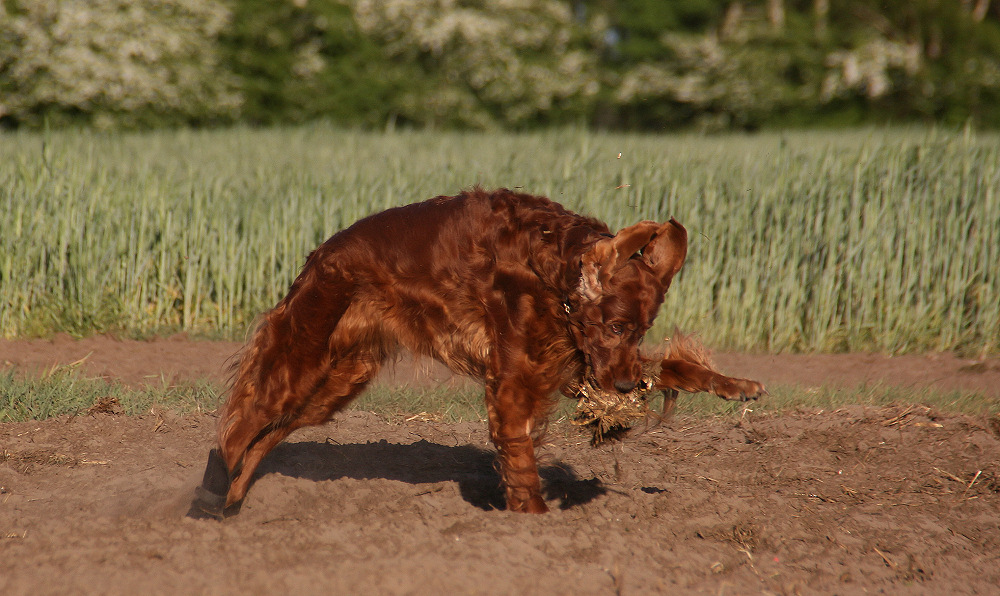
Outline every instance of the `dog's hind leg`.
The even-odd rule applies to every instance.
[[[359,393],[378,370],[384,353],[377,334],[358,335],[350,324],[344,329],[345,314],[354,298],[349,287],[326,272],[321,275],[318,267],[307,265],[284,300],[269,312],[242,353],[229,396],[221,412],[218,435],[218,447],[210,453],[203,483],[189,513],[194,516],[222,517],[225,509],[236,506],[244,498],[261,459],[296,428],[322,423]]]
[[[241,399],[230,399],[219,437],[219,446],[210,453],[202,486],[196,490],[196,497],[189,512],[192,517],[210,517],[219,519],[237,512],[254,478],[254,473],[264,457],[294,430],[306,426],[323,424],[360,394],[379,369],[379,362],[370,358],[343,358],[328,368],[319,387],[308,388],[292,386],[285,388],[281,409],[254,407],[261,402],[251,396]]]
[[[342,359],[330,365],[320,380],[312,387],[294,386],[294,375],[288,375],[283,371],[277,372],[280,378],[289,380],[290,386],[283,388],[285,395],[281,401],[281,411],[258,409],[233,419],[231,427],[220,434],[220,451],[233,472],[225,504],[227,508],[242,501],[253,479],[253,473],[266,454],[297,428],[325,423],[337,412],[347,406],[365,387],[378,371],[380,362],[366,355]]]

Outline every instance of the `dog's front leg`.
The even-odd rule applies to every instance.
[[[541,404],[540,400],[512,382],[496,381],[487,384],[486,393],[491,438],[497,448],[500,472],[505,489],[508,510],[530,513],[544,513],[549,510],[541,496],[541,489],[536,460],[533,433]]]
[[[754,400],[767,393],[763,384],[752,380],[725,376],[703,365],[681,359],[666,358],[661,362],[660,371],[654,388],[665,390],[682,390],[688,392],[708,392],[727,400],[743,401]]]

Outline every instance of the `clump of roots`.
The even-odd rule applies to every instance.
[[[636,388],[626,394],[601,389],[595,384],[591,371],[586,371],[581,380],[570,386],[570,395],[579,399],[571,421],[574,425],[590,429],[593,433],[592,444],[597,445],[608,440],[620,440],[626,435],[637,420],[645,420],[652,416],[661,420],[671,416],[678,391],[671,388],[664,389],[663,413],[650,412],[649,395],[655,391],[661,370],[661,362],[669,360],[683,360],[715,371],[710,353],[695,337],[683,334],[676,330],[673,336],[669,341],[661,358],[648,358],[644,360],[642,377]]]
[[[626,394],[601,389],[594,383],[592,375],[588,372],[580,382],[570,387],[573,396],[579,400],[571,420],[572,424],[590,429],[593,433],[592,444],[597,445],[605,441],[624,438],[635,421],[648,418],[650,410],[647,396],[654,391],[659,370],[659,361],[646,361],[644,365],[641,380],[633,390]]]

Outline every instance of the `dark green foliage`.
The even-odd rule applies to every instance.
[[[676,1],[638,0],[614,0],[606,3],[612,26],[621,40],[617,51],[612,54],[623,63],[640,63],[647,60],[669,58],[671,53],[659,40],[665,31],[679,31],[702,32],[716,27],[726,4],[717,0],[680,0]]]
[[[291,2],[274,2],[270,0],[240,0],[234,3],[233,21],[229,30],[221,39],[233,71],[241,79],[245,100],[243,118],[252,123],[297,122],[320,117],[347,124],[380,125],[394,110],[393,101],[413,79],[417,71],[416,64],[393,64],[377,44],[359,31],[349,7],[333,1],[309,2],[300,7]]]
[[[117,65],[130,63],[97,42],[123,30],[119,19],[92,15],[89,30],[74,33],[77,46],[89,40],[108,80],[93,91],[93,80],[57,80],[44,65],[60,57],[37,48],[29,55],[23,19],[28,18],[33,32],[48,31],[49,14],[24,0],[4,0],[0,26],[0,124],[6,127],[92,123],[104,126],[214,125],[239,121],[260,125],[325,119],[342,125],[370,128],[393,126],[520,129],[569,123],[601,128],[656,130],[683,128],[714,129],[913,122],[1000,127],[1000,2],[950,2],[939,0],[827,0],[825,12],[815,0],[540,0],[519,8],[480,0],[438,5],[415,3],[378,12],[393,2],[363,4],[356,0],[228,0],[212,3],[215,23],[198,36],[200,49],[181,52],[148,51],[164,63],[141,65],[145,74],[176,69],[177,91],[155,93],[155,78],[128,96],[115,95]],[[164,0],[165,10],[151,11],[145,31],[174,31],[191,23],[171,17],[171,0]],[[84,60],[63,69],[85,79],[89,68]],[[524,41],[540,30],[548,30],[548,39]],[[105,4],[91,4],[85,9],[99,14]]]

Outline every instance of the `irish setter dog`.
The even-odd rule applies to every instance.
[[[219,518],[239,506],[264,455],[297,428],[325,423],[363,390],[385,361],[403,347],[416,354],[434,357],[456,372],[483,380],[490,436],[497,449],[508,510],[545,513],[535,456],[538,433],[560,390],[585,373],[600,389],[629,393],[640,380],[642,357],[638,349],[687,253],[686,230],[677,222],[643,221],[612,234],[603,222],[571,212],[549,199],[501,189],[491,192],[476,188],[453,197],[439,197],[368,216],[330,238],[311,254],[285,297],[263,319],[240,356],[218,426],[218,448],[211,451],[206,472],[192,511]],[[753,399],[764,391],[758,382],[725,377],[691,359],[668,354],[664,359],[657,389],[713,392],[727,399]]]

